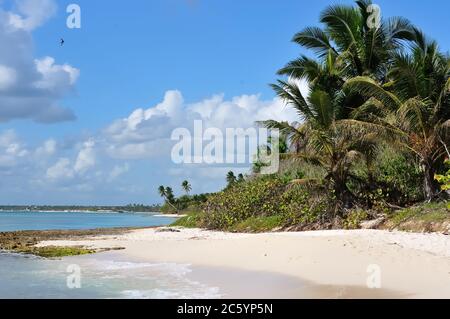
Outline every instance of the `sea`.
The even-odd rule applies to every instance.
[[[219,290],[190,279],[191,266],[186,264],[154,263],[127,260],[118,252],[107,252],[93,255],[70,257],[59,259],[48,259],[32,256],[0,251],[0,299],[179,299],[220,298]],[[0,232],[26,230],[75,230],[120,227],[135,227],[164,226],[172,223],[174,218],[162,217],[146,213],[101,213],[79,212],[0,212]]]

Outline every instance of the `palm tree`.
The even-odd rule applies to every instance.
[[[323,77],[326,72],[320,63],[305,56],[291,62],[278,72],[282,75],[286,75],[298,79],[303,78],[315,84],[320,85],[322,90],[327,90],[334,87],[339,87],[343,78],[349,78],[362,75],[370,76],[384,83],[386,72],[393,54],[403,47],[405,41],[414,41],[414,28],[410,22],[403,18],[393,18],[382,22],[380,28],[370,28],[367,22],[369,18],[368,7],[372,4],[372,0],[356,0],[357,7],[342,5],[332,5],[323,11],[319,21],[324,25],[324,29],[317,27],[308,27],[295,35],[292,41],[307,49],[312,49],[321,60],[336,59],[340,73],[331,78],[327,76]]]
[[[228,184],[228,186],[230,186],[236,183],[237,181],[237,179],[233,171],[231,171],[227,173],[226,180]]]
[[[158,189],[158,193],[159,193],[161,197],[166,198],[166,192],[165,187],[161,185]]]
[[[164,198],[166,203],[174,209],[177,214],[178,210],[175,206],[174,207],[175,199],[172,188],[168,187],[166,189],[163,185],[158,188],[158,192],[162,198]]]
[[[170,187],[166,187],[165,194],[166,192],[166,198],[168,202],[169,203],[173,204],[175,200],[175,195],[174,197],[173,189]]]
[[[305,148],[300,154],[288,155],[298,157],[324,167],[327,172],[325,179],[331,186],[339,202],[345,207],[351,206],[354,198],[347,185],[349,179],[353,177],[351,170],[353,163],[360,158],[366,158],[373,155],[373,150],[380,136],[377,132],[381,131],[379,125],[356,120],[347,119],[341,109],[346,106],[341,102],[342,94],[338,92],[334,95],[317,89],[312,92],[308,98],[303,97],[297,84],[290,82],[283,82],[284,86],[278,85],[273,86],[279,97],[283,99],[287,104],[295,108],[303,124],[295,128],[291,126],[271,120],[259,123],[270,129],[276,128],[303,141]]]
[[[353,113],[356,118],[361,116],[383,125],[397,135],[396,142],[417,156],[424,173],[424,194],[429,201],[439,193],[439,187],[434,178],[437,168],[443,161],[448,151],[450,119],[450,59],[439,52],[436,42],[427,40],[420,31],[416,29],[415,43],[410,54],[398,53],[394,58],[392,68],[388,75],[390,82],[383,85],[367,77],[356,77],[348,81],[346,87],[366,97],[367,103]]]
[[[183,180],[182,187],[184,191],[185,191],[188,196],[189,194],[192,189],[192,187],[190,183],[186,180],[184,182]]]

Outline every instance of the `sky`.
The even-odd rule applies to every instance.
[[[290,41],[294,34],[307,26],[318,25],[319,12],[333,3],[353,4],[353,1],[253,0],[238,1],[214,0],[132,0],[128,1],[74,0],[0,0],[0,204],[102,205],[149,204],[161,202],[156,190],[159,185],[172,186],[177,194],[181,194],[181,182],[188,178],[195,193],[218,191],[225,185],[225,175],[231,167],[204,165],[184,165],[173,163],[170,155],[175,142],[170,140],[172,131],[177,128],[192,128],[193,120],[202,120],[206,126],[220,129],[253,127],[255,121],[269,119],[295,121],[295,113],[276,98],[269,85],[277,79],[275,71],[304,51]],[[404,16],[420,27],[431,37],[439,41],[442,51],[450,51],[448,14],[450,7],[448,0],[413,1],[397,0],[377,0],[384,17]],[[65,10],[73,2],[81,8],[81,29],[68,29],[66,22],[69,15]],[[234,167],[237,173],[248,172],[249,166]],[[59,45],[62,37],[65,45]]]

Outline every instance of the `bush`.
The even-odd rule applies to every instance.
[[[236,184],[219,193],[212,195],[204,206],[205,216],[205,224],[207,228],[216,229],[227,229],[233,225],[254,216],[271,216],[279,214],[279,203],[277,200],[283,192],[286,185],[278,178],[271,176],[267,176],[246,182]]]
[[[305,225],[324,221],[332,216],[329,212],[333,202],[332,198],[322,195],[312,195],[313,190],[305,186],[288,183],[283,176],[263,176],[235,185],[216,195],[212,195],[204,206],[205,215],[202,224],[209,229],[232,230],[240,223],[239,229],[246,228],[269,228],[286,227],[298,225]],[[254,227],[249,225],[255,223]]]
[[[441,188],[444,191],[449,191],[450,189],[450,169],[446,172],[446,174],[444,175],[436,175],[436,180],[442,185]],[[445,164],[450,168],[450,161],[450,160],[446,160]]]
[[[370,216],[369,215],[366,211],[362,210],[353,210],[348,213],[343,223],[345,229],[349,229],[350,230],[355,229],[359,229],[361,225],[360,225],[363,221],[367,220]]]
[[[365,205],[369,208],[383,207],[386,202],[399,206],[403,206],[423,200],[423,191],[422,187],[423,181],[423,174],[415,158],[410,155],[398,151],[389,146],[382,146],[378,151],[369,171],[365,162],[362,161],[355,166],[352,175],[356,177],[349,185],[351,191],[361,199],[366,201]]]

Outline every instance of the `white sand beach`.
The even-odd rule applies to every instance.
[[[259,295],[256,287],[253,296],[250,288],[246,294],[229,295],[232,297],[269,297],[296,298],[309,297],[334,298],[450,298],[450,236],[438,234],[418,234],[369,230],[345,231],[326,231],[295,233],[238,234],[206,231],[197,229],[179,229],[175,232],[161,228],[136,230],[121,236],[104,236],[82,241],[55,241],[41,242],[39,246],[84,246],[96,248],[126,248],[118,253],[133,260],[141,260],[147,262],[164,262],[189,264],[195,267],[220,270],[217,274],[226,272],[226,269],[248,273],[265,273],[275,275],[282,275],[300,282],[308,282],[311,288],[319,289],[316,294],[302,294],[293,289],[278,293],[282,288],[274,284],[273,294],[269,293]],[[368,289],[367,283],[379,270],[381,289]],[[246,281],[244,277],[234,276],[235,280]],[[260,280],[264,276],[254,277],[253,282]],[[214,284],[220,284],[220,278],[216,278]],[[209,274],[209,280],[214,281],[215,277]],[[271,285],[268,278],[264,285]],[[248,280],[250,286],[252,280],[249,275]]]

